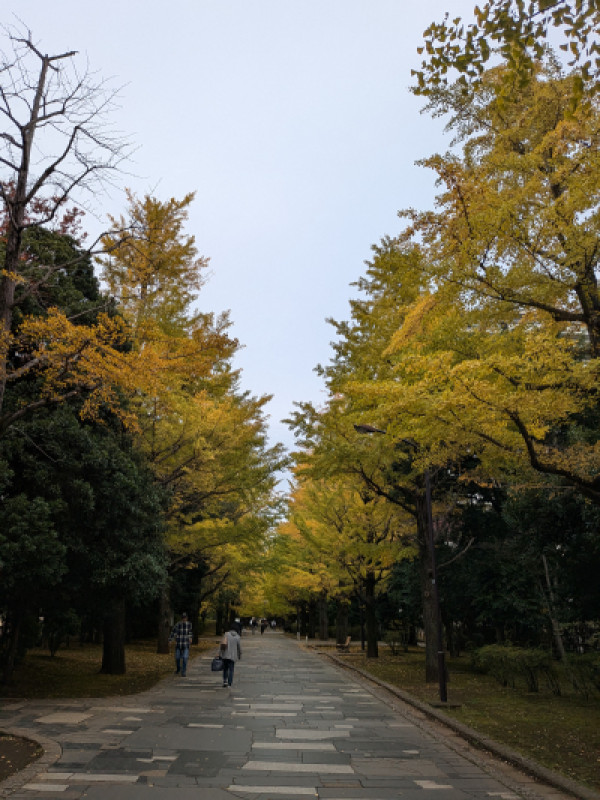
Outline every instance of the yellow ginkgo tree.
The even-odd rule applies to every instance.
[[[359,478],[347,476],[336,480],[316,480],[299,470],[289,509],[288,520],[278,528],[277,538],[285,543],[286,568],[279,571],[278,580],[285,582],[287,592],[299,600],[316,599],[320,609],[320,637],[327,638],[326,603],[328,599],[338,600],[338,613],[345,619],[350,598],[355,596],[364,610],[368,657],[378,657],[378,627],[376,615],[376,598],[385,586],[394,565],[404,558],[415,556],[416,551],[412,543],[413,523],[396,507],[369,490]],[[338,635],[342,642],[346,637],[346,626],[338,621]]]
[[[600,292],[598,284],[600,249],[600,106],[597,94],[585,95],[575,109],[571,105],[573,76],[564,76],[553,62],[538,67],[536,77],[523,87],[515,83],[510,98],[503,94],[505,75],[500,67],[483,74],[480,87],[467,102],[455,88],[438,91],[431,103],[432,110],[450,113],[450,124],[463,144],[462,154],[435,155],[423,163],[435,171],[441,188],[435,212],[406,211],[410,222],[399,242],[421,241],[424,269],[435,306],[411,342],[407,329],[391,340],[387,355],[393,362],[404,345],[418,347],[411,365],[404,356],[402,370],[422,375],[422,396],[435,397],[446,422],[451,412],[467,426],[479,429],[483,438],[524,455],[535,471],[564,480],[596,503],[600,502],[600,450],[597,391],[600,368]],[[469,413],[480,418],[469,423]]]
[[[121,247],[109,235],[104,242],[112,254],[103,261],[103,278],[118,300],[131,330],[133,350],[146,365],[145,390],[130,401],[138,418],[139,444],[160,483],[170,491],[171,500],[168,515],[168,543],[172,576],[183,570],[198,570],[209,579],[192,600],[197,608],[206,598],[208,590],[216,591],[228,573],[230,548],[252,540],[254,546],[271,524],[275,472],[283,459],[280,446],[268,447],[264,409],[269,397],[254,398],[238,389],[239,376],[230,363],[239,343],[228,335],[229,318],[193,310],[207,261],[198,255],[193,236],[185,234],[184,225],[193,195],[165,202],[149,197],[140,200],[130,193],[128,217],[113,221],[117,231],[126,226],[133,234]],[[165,648],[168,630],[169,604],[165,595],[159,647]]]

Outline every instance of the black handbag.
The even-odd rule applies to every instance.
[[[218,655],[212,659],[211,666],[211,671],[216,672],[223,670],[223,659]]]

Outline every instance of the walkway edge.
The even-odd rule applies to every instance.
[[[591,789],[553,771],[524,756],[520,753],[485,736],[474,729],[461,723],[434,707],[419,700],[405,691],[374,676],[362,669],[346,662],[336,655],[313,646],[314,651],[326,656],[341,667],[359,674],[367,680],[380,686],[426,715],[448,727],[475,746],[489,752],[555,788],[564,791],[580,800],[600,800],[600,794]]]

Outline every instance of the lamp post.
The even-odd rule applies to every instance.
[[[424,470],[425,496],[425,506],[428,547],[430,552],[431,574],[431,589],[436,620],[439,697],[442,703],[447,703],[447,689],[445,659],[441,610],[437,580],[437,574],[433,525],[431,482],[429,468]],[[361,434],[385,434],[385,431],[368,424],[355,424],[354,429]],[[417,444],[412,440],[400,440],[417,450]]]

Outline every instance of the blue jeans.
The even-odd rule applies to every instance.
[[[182,676],[186,675],[187,664],[189,656],[189,648],[182,648],[176,647],[175,651],[175,655],[176,667],[177,672],[181,671]]]
[[[230,687],[232,685],[234,672],[235,662],[230,659],[223,659],[223,684],[227,683]]]

